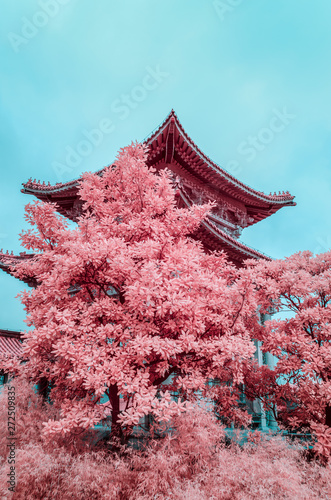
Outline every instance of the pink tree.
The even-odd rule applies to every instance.
[[[190,209],[176,207],[176,195],[170,172],[163,171],[158,175],[146,166],[146,150],[140,144],[133,144],[120,152],[115,167],[106,168],[101,176],[90,173],[84,175],[80,187],[83,208],[75,228],[70,228],[67,222],[57,214],[55,205],[37,202],[27,205],[26,217],[32,228],[20,236],[24,247],[36,252],[35,259],[20,264],[16,270],[17,278],[32,276],[39,282],[36,288],[22,293],[21,298],[27,312],[27,325],[34,328],[25,333],[24,352],[26,362],[22,370],[34,384],[46,378],[52,386],[50,398],[61,407],[61,420],[47,422],[44,430],[46,435],[65,434],[88,428],[107,417],[104,407],[99,404],[101,399],[107,396],[111,410],[113,436],[137,424],[143,415],[152,414],[156,420],[167,420],[185,409],[187,400],[196,392],[218,398],[226,413],[234,419],[236,412],[236,389],[243,380],[244,365],[255,351],[249,333],[256,318],[256,305],[253,286],[222,254],[206,253],[200,242],[190,238],[212,206],[195,206]],[[219,381],[216,387],[209,386],[211,378]],[[176,391],[178,398],[172,399],[169,391]]]
[[[247,372],[246,381],[246,391],[252,397],[257,396],[262,400],[265,408],[270,410],[281,423],[291,428],[306,427],[317,437],[316,452],[325,457],[330,456],[331,444],[331,252],[315,256],[309,252],[302,252],[285,259],[271,262],[252,262],[248,272],[258,291],[261,312],[269,312],[271,307],[276,312],[284,311],[286,319],[273,319],[266,321],[264,327],[260,327],[256,330],[255,337],[262,342],[262,350],[273,354],[278,360],[274,370],[264,366],[260,368],[256,367]]]

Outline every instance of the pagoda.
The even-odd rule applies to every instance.
[[[163,122],[144,142],[149,147],[148,165],[158,170],[168,168],[173,174],[174,182],[177,186],[178,206],[190,206],[194,204],[202,204],[209,201],[215,202],[215,208],[203,223],[195,236],[201,240],[208,250],[223,250],[236,265],[241,266],[244,260],[250,258],[258,258],[271,259],[262,253],[242,243],[239,238],[243,229],[268,217],[284,206],[295,206],[294,197],[287,192],[267,195],[248,186],[217,165],[202,152],[188,135],[172,110]],[[40,200],[56,203],[59,213],[72,220],[80,213],[81,203],[78,197],[79,179],[53,185],[31,179],[23,184],[22,193],[32,195]],[[31,258],[31,255],[21,252],[18,256],[6,254],[0,250],[0,268],[10,273],[10,266],[23,259]],[[103,168],[96,173],[102,176]]]
[[[240,181],[216,164],[201,151],[186,132],[173,109],[166,118],[144,142],[148,147],[148,165],[157,171],[166,168],[172,172],[179,206],[188,207],[194,204],[201,204],[211,201],[216,205],[193,237],[200,239],[206,250],[223,250],[232,262],[239,267],[243,265],[244,260],[250,258],[271,260],[268,256],[242,243],[239,238],[243,229],[268,217],[284,206],[295,206],[294,197],[287,192],[268,195],[253,189]],[[80,213],[81,203],[78,194],[80,179],[53,185],[31,179],[23,184],[22,193],[34,196],[42,201],[56,203],[59,213],[74,221]],[[16,256],[0,250],[0,268],[11,275],[16,263],[35,256],[23,252]],[[36,286],[37,282],[27,277],[26,283],[30,286]],[[104,168],[96,173],[101,176]],[[8,339],[9,333],[3,337]],[[4,346],[9,344],[4,341]],[[18,338],[13,336],[16,342]]]

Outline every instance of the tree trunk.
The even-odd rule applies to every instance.
[[[49,384],[47,378],[43,377],[39,380],[37,387],[38,394],[42,396],[44,404],[47,401],[49,388]]]
[[[111,429],[110,440],[112,441],[115,439],[122,439],[122,430],[118,419],[120,411],[119,402],[119,397],[117,383],[109,388],[109,397],[112,407],[112,412],[111,416],[112,418]]]

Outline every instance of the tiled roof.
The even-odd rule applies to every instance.
[[[21,341],[20,340],[21,336],[19,332],[16,332],[8,330],[0,330],[0,355],[7,355],[20,356],[22,351]]]

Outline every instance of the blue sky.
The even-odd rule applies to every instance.
[[[55,183],[76,178],[84,171],[94,171],[112,162],[118,150],[134,139],[143,140],[173,108],[190,136],[208,156],[249,185],[264,192],[288,190],[296,196],[297,207],[283,209],[271,217],[243,231],[242,241],[278,259],[306,248],[318,254],[331,247],[331,203],[331,80],[331,2],[327,0],[223,0],[169,0],[165,2],[150,0],[98,0],[94,2],[85,0],[3,0],[1,8],[0,81],[1,147],[0,248],[21,252],[18,235],[24,226],[24,204],[31,200],[20,192],[21,184],[30,177]],[[1,272],[0,279],[0,328],[23,329],[24,311],[15,296],[25,285]],[[95,129],[95,146],[81,146]],[[274,131],[272,125],[280,114],[283,118]]]

